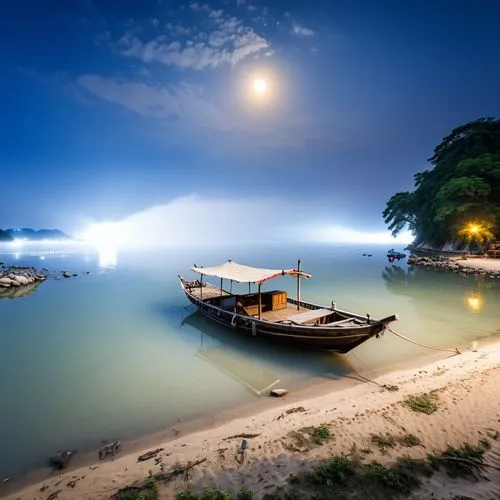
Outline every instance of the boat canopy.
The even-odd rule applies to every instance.
[[[242,265],[230,260],[218,266],[210,267],[199,267],[197,266],[191,267],[191,270],[206,276],[211,276],[231,280],[238,282],[247,282],[259,284],[277,277],[287,275],[310,279],[311,275],[295,269],[281,270],[258,268]]]

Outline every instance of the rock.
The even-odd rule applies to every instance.
[[[102,460],[108,456],[114,457],[114,456],[119,450],[121,446],[121,442],[119,441],[114,441],[116,442],[109,443],[102,447],[99,451],[99,460]]]
[[[30,283],[31,281],[26,277],[22,275],[18,275],[13,279],[16,281],[21,285],[25,285]]]
[[[274,397],[282,397],[288,394],[288,390],[284,389],[273,389],[272,391],[271,389],[270,395]]]
[[[62,273],[63,277],[68,278],[72,277],[71,276],[71,274],[69,272],[65,271]]]
[[[65,450],[61,452],[59,452],[50,458],[50,465],[51,465],[58,468],[58,469],[62,469],[66,467],[71,459],[73,455],[72,451],[68,449]]]

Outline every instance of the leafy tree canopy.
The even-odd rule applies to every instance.
[[[423,241],[438,245],[465,237],[464,228],[473,224],[489,229],[485,233],[489,240],[500,236],[500,120],[491,118],[481,118],[456,128],[434,149],[433,156],[428,160],[434,168],[415,174],[414,179],[415,191],[397,193],[390,198],[383,213],[385,221],[394,236],[407,226],[415,234],[417,243]]]

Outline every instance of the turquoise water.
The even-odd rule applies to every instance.
[[[294,388],[312,379],[342,379],[358,372],[377,375],[397,363],[405,363],[429,352],[386,333],[382,340],[370,340],[347,355],[305,352],[260,343],[258,338],[239,338],[230,330],[211,324],[197,314],[178,288],[177,273],[189,277],[191,264],[216,265],[229,258],[250,265],[275,268],[293,267],[300,256],[303,268],[314,276],[301,284],[303,299],[328,304],[334,299],[338,307],[382,317],[396,312],[400,317],[394,328],[417,341],[450,348],[491,337],[500,329],[500,281],[455,275],[428,269],[409,270],[405,263],[388,264],[385,255],[388,247],[335,246],[202,248],[150,250],[142,252],[113,252],[67,247],[16,247],[0,245],[0,260],[7,265],[33,265],[59,272],[66,270],[77,273],[79,277],[45,281],[30,295],[20,299],[0,299],[0,440],[3,452],[0,458],[0,478],[45,464],[48,456],[60,449],[71,448],[83,451],[98,448],[104,439],[123,439],[152,432],[185,421],[258,399],[258,392],[279,379],[281,387]],[[282,288],[295,295],[295,280],[284,277],[266,285],[269,289]]]

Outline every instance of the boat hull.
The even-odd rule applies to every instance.
[[[304,325],[291,322],[280,322],[270,321],[252,316],[246,316],[220,308],[201,299],[191,292],[189,288],[185,286],[185,281],[180,278],[182,288],[188,300],[195,305],[202,314],[211,320],[233,330],[237,333],[255,337],[265,338],[273,341],[310,349],[333,351],[340,353],[346,353],[373,337],[378,337],[383,333],[387,324],[398,318],[394,315],[379,321],[371,320],[363,325],[348,327],[343,326],[331,327],[320,325]],[[366,322],[367,318],[356,314],[301,301],[300,303],[288,297],[288,303],[293,304],[305,309],[329,309],[333,313],[337,311],[348,317]]]

